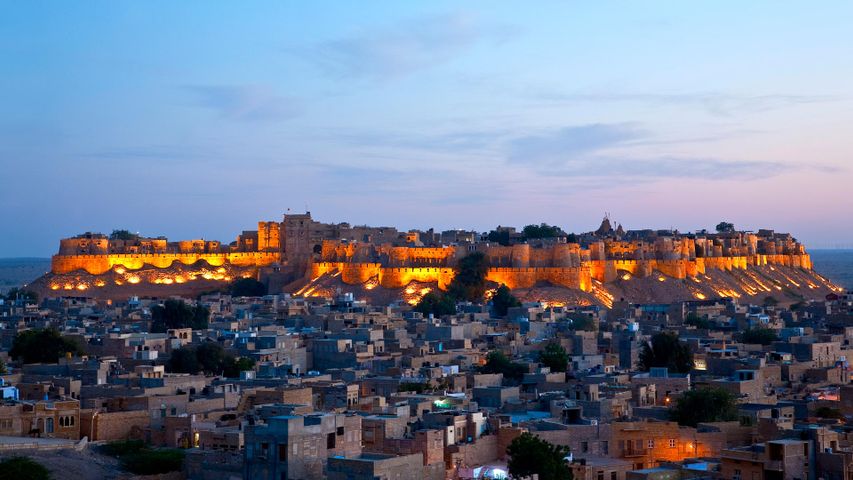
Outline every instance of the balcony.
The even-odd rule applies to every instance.
[[[643,457],[648,454],[648,449],[642,448],[639,449],[635,448],[627,448],[623,450],[623,458],[630,458]]]

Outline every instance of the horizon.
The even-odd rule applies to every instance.
[[[606,210],[627,229],[711,230],[721,220],[745,229],[766,228],[790,233],[812,250],[853,248],[853,225],[842,220],[853,209],[851,152],[845,125],[852,123],[853,35],[846,20],[853,15],[852,3],[836,1],[815,5],[765,0],[747,3],[728,1],[704,4],[667,1],[595,3],[547,2],[526,10],[508,2],[400,2],[283,4],[258,0],[251,9],[235,4],[99,1],[69,4],[34,1],[9,4],[0,20],[1,103],[6,107],[0,123],[0,208],[15,219],[0,237],[0,258],[44,258],[56,252],[60,238],[120,228],[176,239],[209,238],[228,242],[260,220],[279,220],[286,209],[315,211],[318,221],[416,228],[489,230],[500,224],[548,223],[576,233],[595,229]]]

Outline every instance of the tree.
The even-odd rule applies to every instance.
[[[5,299],[10,302],[18,301],[27,304],[37,304],[39,298],[37,293],[32,291],[21,289],[16,287],[9,290],[5,296]],[[4,298],[1,294],[0,298]]]
[[[36,363],[57,363],[60,357],[64,357],[67,353],[78,354],[85,354],[85,352],[75,341],[62,337],[59,331],[53,328],[37,329],[19,332],[14,339],[12,347],[9,353],[12,358],[16,360],[20,359],[23,364]]]
[[[510,457],[508,464],[509,473],[513,478],[526,477],[537,473],[540,480],[569,480],[573,478],[571,469],[565,458],[570,452],[570,447],[552,444],[528,432],[524,432],[513,440],[507,448],[507,453]]]
[[[465,256],[459,261],[456,274],[448,287],[447,294],[459,301],[482,302],[486,288],[485,278],[488,271],[489,265],[488,259],[482,252],[475,252]]]
[[[510,232],[504,228],[500,230],[493,230],[488,233],[487,238],[490,242],[494,242],[504,246],[510,246]]]
[[[742,343],[749,344],[754,344],[769,345],[778,340],[778,336],[774,330],[767,328],[756,328],[752,329],[746,329],[740,334],[739,339]]]
[[[520,381],[527,370],[525,365],[513,362],[500,351],[492,351],[487,356],[487,362],[481,369],[481,373],[494,374],[501,373],[505,379],[516,381]]]
[[[253,370],[256,362],[252,359],[247,357],[240,357],[238,358],[232,358],[232,363],[226,363],[224,367],[223,376],[230,378],[235,378],[239,377],[241,372],[246,371]]]
[[[0,461],[0,480],[50,480],[52,476],[49,470],[41,464],[28,457],[20,456],[14,456]]]
[[[232,364],[234,361],[233,357],[226,353],[223,347],[217,343],[209,342],[205,342],[198,346],[195,350],[196,357],[201,371],[207,374],[218,375],[224,371],[226,364]]]
[[[766,296],[763,301],[763,305],[766,307],[772,307],[778,305],[778,300],[772,296]]]
[[[840,410],[826,406],[821,406],[814,411],[814,416],[819,418],[834,419],[843,419],[845,418],[843,414]]]
[[[566,316],[571,322],[571,328],[576,331],[596,331],[597,323],[591,314],[581,313],[571,313]]]
[[[110,239],[117,240],[131,240],[135,239],[139,236],[125,229],[118,229],[113,231],[110,235]]]
[[[181,373],[196,374],[201,370],[196,353],[194,348],[189,346],[184,346],[172,351],[169,360],[166,365],[167,371],[174,373]]]
[[[551,341],[539,355],[539,362],[550,368],[551,372],[566,372],[569,360],[569,356],[564,348],[558,343]]]
[[[566,240],[567,243],[579,243],[579,241],[578,237],[575,233],[571,233],[567,235]]]
[[[644,344],[640,352],[639,359],[639,366],[641,370],[646,371],[653,367],[666,367],[670,372],[685,373],[689,372],[693,367],[693,355],[688,345],[681,343],[677,334],[666,332],[654,334],[650,342]]]
[[[511,290],[506,285],[502,284],[496,291],[492,299],[493,309],[495,314],[500,317],[506,316],[509,308],[521,306],[521,302],[516,297],[512,295]]]
[[[267,287],[264,283],[260,282],[253,278],[241,278],[236,280],[229,285],[229,293],[235,297],[260,297],[267,294]]]
[[[451,315],[456,313],[456,302],[451,295],[434,292],[427,292],[413,309],[427,316],[431,314],[437,317],[445,315]]]
[[[524,227],[522,232],[525,239],[531,239],[552,238],[560,236],[562,234],[562,230],[558,227],[549,225],[545,223],[541,223],[540,225],[528,225]]]
[[[152,320],[151,332],[155,333],[165,333],[168,329],[187,328],[191,328],[195,330],[206,329],[208,325],[209,315],[209,309],[203,305],[191,306],[181,300],[170,299],[165,301],[163,305],[156,305],[151,308]]]
[[[696,427],[698,423],[728,421],[736,420],[738,416],[738,410],[735,395],[721,388],[711,387],[687,391],[683,393],[670,413],[672,419],[682,425]]]
[[[712,325],[706,316],[700,316],[695,313],[691,312],[687,314],[683,324],[694,326],[701,329],[710,329]]]
[[[728,222],[721,222],[717,224],[715,228],[718,233],[733,233],[735,232],[735,228],[733,224]]]

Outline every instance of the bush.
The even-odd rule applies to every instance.
[[[506,285],[502,284],[496,291],[492,299],[493,308],[495,315],[502,317],[506,316],[509,308],[521,306],[521,302],[514,296],[512,294],[509,288]]]
[[[639,366],[641,370],[646,371],[653,367],[666,367],[670,372],[681,373],[688,373],[693,367],[693,355],[688,345],[681,343],[677,334],[665,332],[661,332],[654,335],[649,343],[643,344],[639,357]]]
[[[67,353],[78,354],[84,354],[83,349],[74,341],[62,337],[59,331],[52,328],[46,329],[36,329],[19,332],[15,338],[12,348],[9,353],[12,358],[16,360],[20,359],[24,363],[57,363],[58,359]]]
[[[123,469],[136,475],[152,475],[163,474],[175,471],[181,471],[183,467],[183,462],[185,455],[183,451],[175,449],[170,449],[154,450],[144,449],[134,453],[130,453],[120,457],[120,461]]]
[[[191,328],[195,330],[205,329],[208,327],[209,313],[208,308],[202,305],[194,306],[189,305],[181,300],[170,299],[165,301],[163,305],[156,305],[151,309],[152,319],[151,333],[165,333],[168,329]]]
[[[39,463],[27,457],[20,456],[16,456],[0,461],[0,480],[50,480],[52,476],[49,470]]]
[[[253,278],[240,278],[231,283],[229,287],[229,292],[232,296],[239,297],[260,297],[267,294],[267,287],[264,283],[260,282]]]
[[[565,458],[570,452],[570,447],[552,444],[528,432],[524,432],[513,440],[507,448],[507,453],[510,457],[508,464],[509,473],[515,478],[526,477],[537,473],[540,480],[570,480],[574,477],[568,463]]]
[[[696,427],[698,423],[728,421],[736,420],[738,416],[737,403],[735,396],[724,389],[712,387],[713,388],[703,388],[684,392],[671,412],[671,418],[681,425]]]
[[[749,344],[754,344],[769,345],[778,340],[778,336],[774,330],[767,328],[756,328],[754,329],[749,329],[745,330],[740,334],[739,338],[742,343]]]

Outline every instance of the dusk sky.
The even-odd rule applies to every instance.
[[[51,2],[3,1],[0,21],[0,207],[4,213],[0,257],[50,256],[61,238],[84,232],[126,228],[147,235],[232,241],[241,230],[256,229],[258,220],[279,220],[284,212],[309,210],[318,221],[417,228],[489,228],[545,222],[578,232],[595,229],[606,211],[626,228],[710,229],[724,219],[741,228],[789,231],[812,248],[853,245],[853,2],[714,1],[474,2],[281,2],[127,2],[119,1]]]

